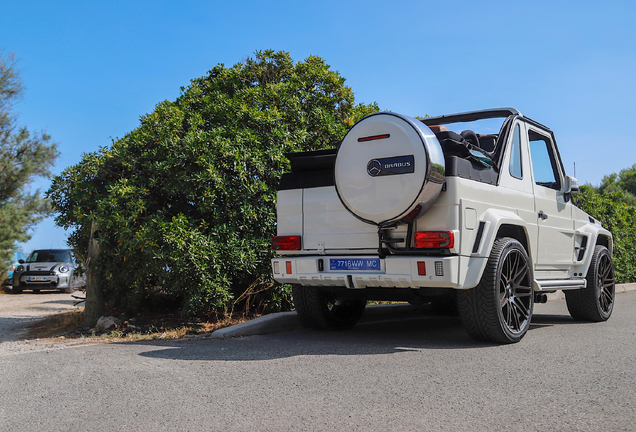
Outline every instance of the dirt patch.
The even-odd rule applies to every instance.
[[[185,320],[174,313],[156,313],[149,316],[141,317],[128,321],[122,321],[118,328],[102,333],[96,333],[94,330],[83,328],[83,311],[71,311],[50,316],[36,322],[29,327],[27,339],[61,338],[72,339],[91,337],[96,337],[110,341],[135,340],[176,339],[188,336],[206,334],[225,327],[244,322],[245,318],[224,319],[213,322],[191,319]]]
[[[84,317],[83,310],[77,310],[60,313],[46,317],[29,326],[26,340],[27,339],[31,340],[35,339],[52,338],[67,337],[68,333],[83,326]]]
[[[63,312],[78,310],[81,311],[82,309],[74,305],[74,300],[71,294],[55,292],[43,292],[37,293],[27,292],[20,294],[4,294],[0,303],[0,343],[25,339],[28,335],[28,328],[37,321],[45,317]]]
[[[75,300],[71,294],[44,292],[36,293],[27,292],[20,294],[3,293],[0,302],[0,355],[38,350],[55,350],[85,344],[142,340],[155,340],[208,337],[213,331],[246,321],[246,317],[220,318],[214,322],[195,319],[185,319],[174,313],[155,313],[129,320],[123,319],[119,327],[104,334],[96,334],[90,330],[83,328],[83,307],[74,306]]]

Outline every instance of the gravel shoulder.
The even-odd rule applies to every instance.
[[[0,355],[17,352],[41,350],[59,349],[92,341],[88,339],[65,339],[27,340],[29,327],[48,316],[70,311],[84,309],[73,305],[74,300],[72,294],[52,292],[43,292],[37,293],[28,292],[20,294],[0,294]]]

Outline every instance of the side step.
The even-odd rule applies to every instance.
[[[586,279],[569,279],[567,280],[534,280],[535,291],[541,292],[542,291],[550,291],[559,290],[578,289],[585,288],[587,284]]]

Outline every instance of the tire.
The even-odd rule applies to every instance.
[[[534,303],[534,295],[532,267],[525,249],[517,240],[505,237],[495,241],[479,284],[475,288],[457,291],[457,302],[459,315],[464,327],[470,336],[476,340],[500,343],[515,343],[521,340],[527,332],[531,322]]]
[[[359,321],[363,314],[366,306],[366,300],[347,300],[337,299],[333,294],[323,291],[319,287],[302,286],[295,283],[292,287],[292,293],[294,305],[301,322],[307,327],[318,329],[333,330],[342,330],[351,328]]]
[[[15,294],[21,294],[23,291],[24,290],[20,287],[13,287],[12,289],[12,293]]]
[[[69,280],[68,287],[63,290],[63,292],[68,293],[73,293],[75,290],[74,286],[75,282],[75,276],[72,276]]]
[[[615,281],[614,268],[611,255],[606,247],[598,245],[595,248],[586,278],[587,282],[587,288],[576,290],[565,290],[567,309],[574,320],[600,322],[608,320],[612,313],[615,299]]]

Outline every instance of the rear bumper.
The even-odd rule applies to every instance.
[[[376,270],[330,270],[330,260],[378,259],[378,256],[313,256],[301,257],[295,256],[276,258],[272,259],[272,270],[274,274],[274,279],[281,283],[300,284],[306,286],[333,286],[346,287],[350,289],[360,289],[369,287],[384,288],[444,288],[465,289],[474,287],[478,283],[485,260],[478,258],[455,256],[437,257],[427,256],[390,256],[380,260],[380,268]],[[423,266],[417,263],[424,263],[426,274],[422,275],[417,269]]]

